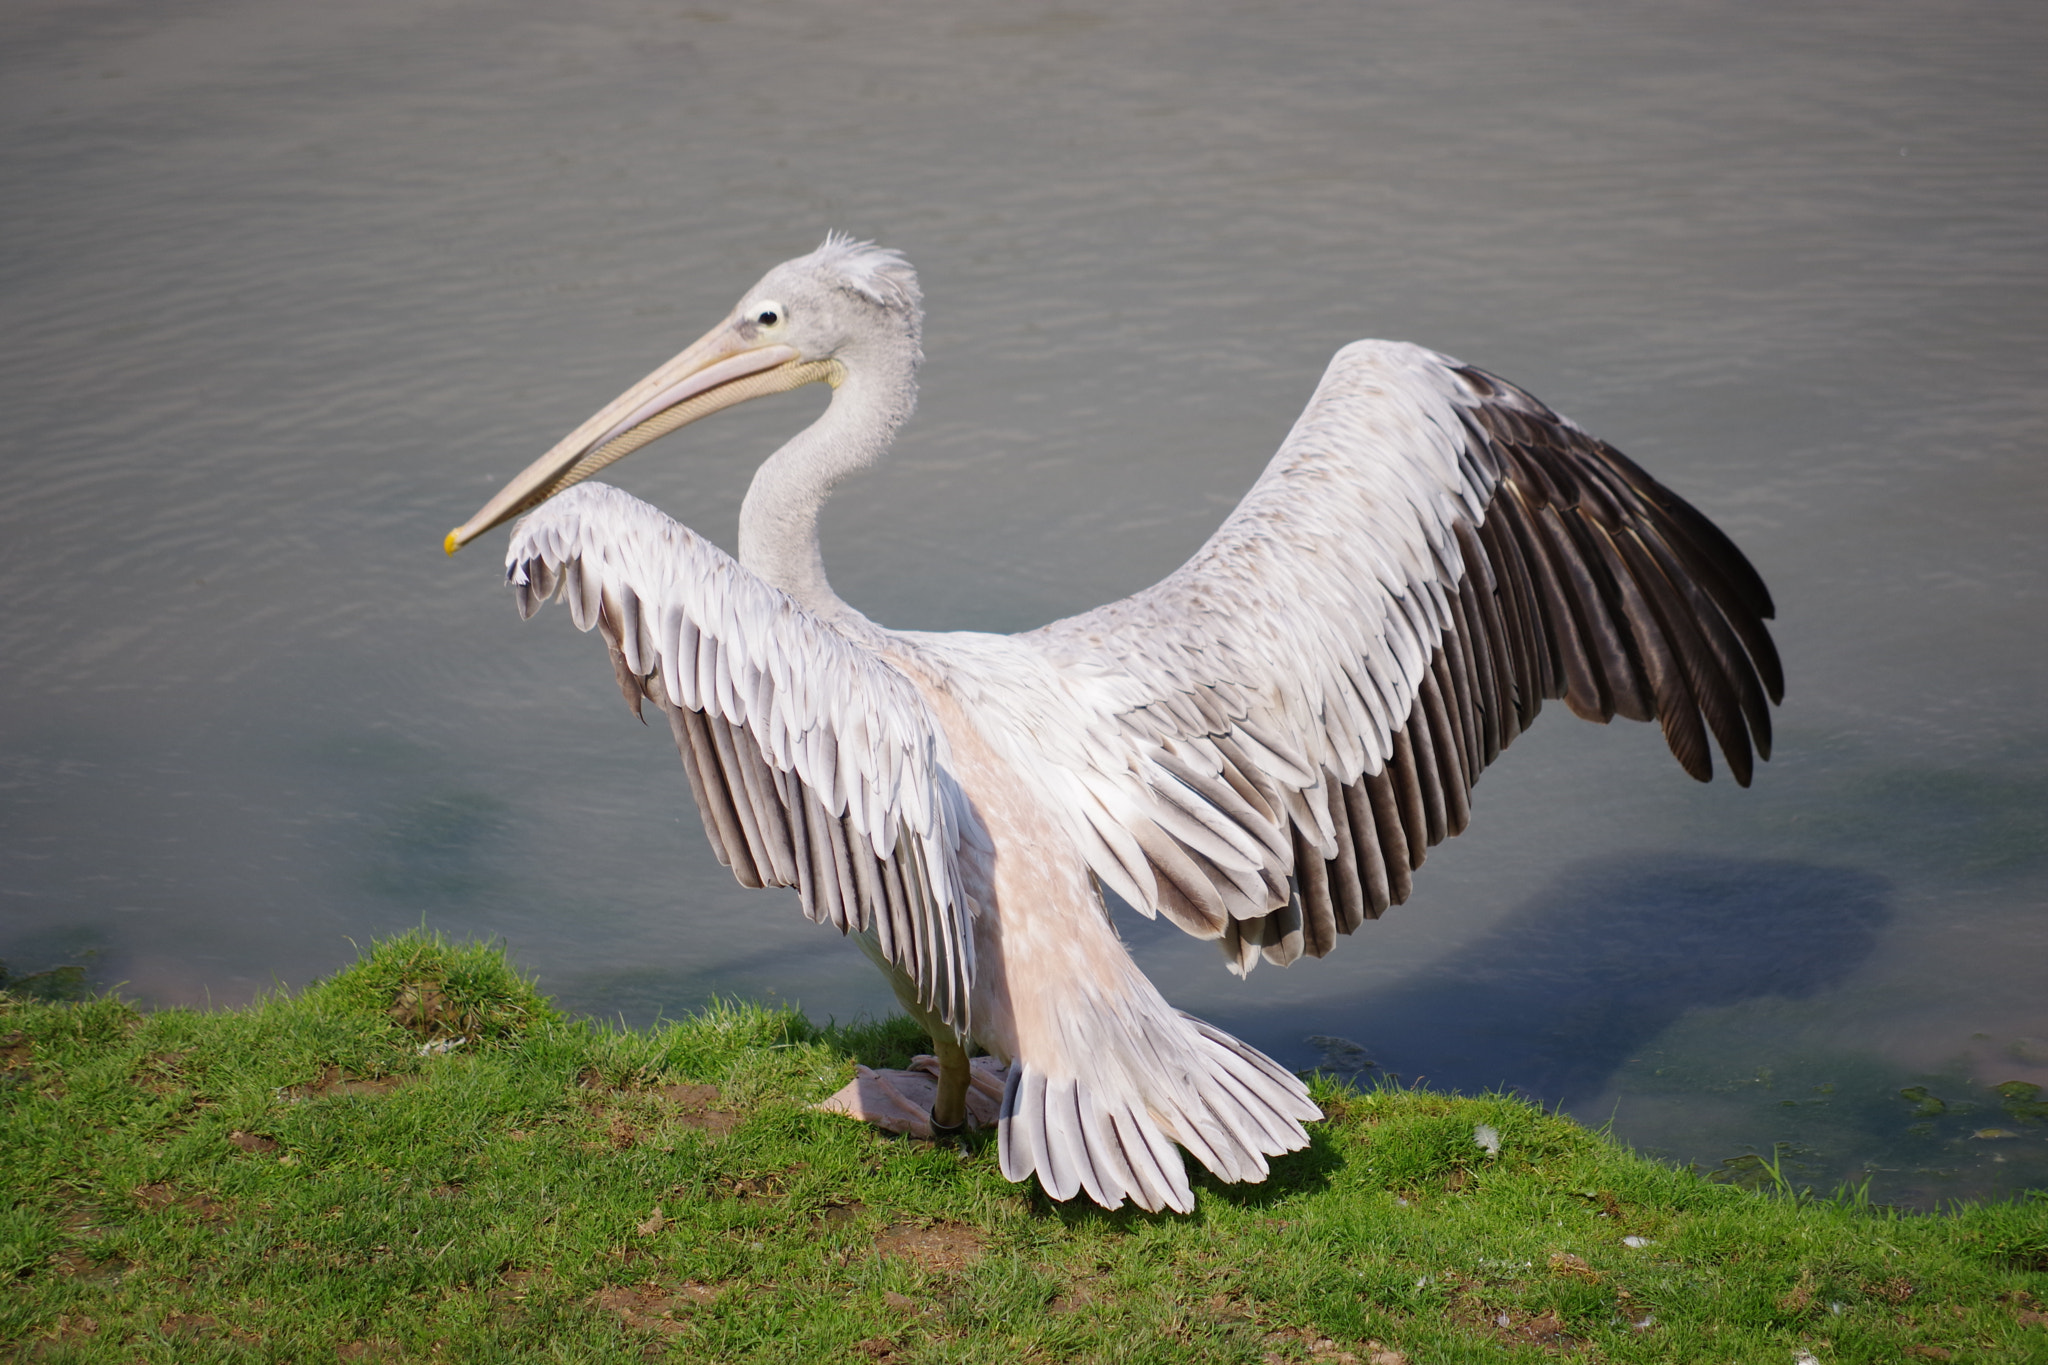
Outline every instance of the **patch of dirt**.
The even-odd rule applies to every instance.
[[[1081,1279],[1070,1283],[1047,1304],[1047,1311],[1056,1314],[1072,1313],[1096,1307],[1105,1302],[1108,1296],[1099,1281],[1091,1279]],[[1216,1300],[1212,1300],[1212,1306],[1223,1297],[1218,1295]]]
[[[190,1054],[179,1052],[161,1052],[152,1054],[139,1061],[130,1077],[131,1084],[152,1094],[161,1096],[178,1092],[190,1087],[185,1065]]]
[[[857,1200],[845,1203],[834,1203],[826,1205],[819,1213],[819,1221],[828,1229],[840,1227],[856,1221],[865,1211],[865,1205]]]
[[[705,1084],[673,1084],[662,1087],[656,1092],[675,1112],[669,1116],[672,1122],[717,1136],[723,1136],[737,1126],[740,1120],[739,1115],[718,1106],[722,1096],[717,1086]]]
[[[34,1046],[24,1031],[14,1031],[0,1036],[0,1070],[11,1071],[28,1069],[32,1061]]]
[[[1546,1310],[1542,1315],[1534,1316],[1511,1309],[1485,1309],[1476,1320],[1477,1324],[1485,1328],[1501,1342],[1517,1344],[1532,1344],[1549,1350],[1577,1350],[1584,1344],[1567,1334],[1563,1323],[1554,1310]]]
[[[547,1288],[552,1283],[552,1270],[544,1269],[515,1269],[504,1272],[485,1295],[487,1301],[502,1315],[513,1315],[523,1312],[522,1306],[528,1297]]]
[[[1551,1254],[1548,1264],[1552,1273],[1569,1278],[1575,1278],[1591,1283],[1600,1283],[1604,1277],[1587,1262],[1576,1255],[1560,1251]]]
[[[1212,1294],[1207,1301],[1207,1306],[1213,1315],[1223,1319],[1242,1319],[1256,1322],[1261,1320],[1262,1310],[1258,1305],[1246,1299],[1242,1291],[1234,1290]]]
[[[722,1096],[717,1086],[706,1084],[673,1084],[643,1089],[610,1087],[594,1068],[587,1068],[577,1076],[577,1088],[594,1093],[592,1098],[583,1102],[592,1115],[604,1120],[604,1141],[591,1148],[599,1151],[606,1144],[617,1150],[627,1150],[642,1140],[650,1126],[666,1124],[697,1130],[721,1138],[739,1125],[742,1116],[721,1106]]]
[[[227,1136],[227,1141],[244,1152],[263,1154],[273,1153],[278,1150],[279,1144],[273,1139],[240,1130],[234,1130]]]
[[[968,1225],[952,1222],[940,1222],[927,1226],[896,1223],[877,1236],[875,1244],[879,1254],[908,1260],[930,1273],[955,1274],[979,1260],[983,1252],[984,1234]]]
[[[1862,1292],[1869,1297],[1876,1298],[1895,1306],[1903,1304],[1915,1294],[1917,1288],[1903,1277],[1895,1276],[1881,1283],[1865,1283],[1860,1286]]]
[[[105,1226],[92,1210],[72,1206],[59,1221],[59,1226],[84,1246],[68,1246],[49,1259],[49,1264],[59,1275],[92,1283],[116,1284],[129,1269],[129,1264],[118,1256],[94,1262],[91,1244],[119,1232],[119,1226]]]
[[[1910,1357],[1936,1361],[1947,1361],[1953,1359],[1953,1353],[1942,1347],[1925,1344],[1916,1344],[1904,1347],[1904,1354]]]
[[[86,1252],[77,1248],[71,1248],[50,1257],[48,1263],[57,1273],[68,1278],[82,1277],[91,1269],[92,1263]]]
[[[910,1297],[891,1291],[885,1291],[883,1295],[884,1306],[893,1311],[906,1314],[917,1314],[924,1311],[923,1306]]]
[[[891,1365],[891,1363],[905,1358],[895,1343],[887,1338],[876,1337],[863,1340],[854,1344],[851,1349],[856,1356],[874,1362],[878,1365]]]
[[[389,1018],[403,1028],[428,1041],[457,1037],[475,1037],[481,1030],[483,1020],[475,1011],[460,1007],[446,995],[440,983],[428,981],[406,984],[400,989],[387,1013]]]
[[[39,1335],[45,1340],[60,1343],[76,1342],[92,1337],[99,1332],[99,1323],[93,1317],[83,1314],[60,1314],[51,1325],[43,1329]]]
[[[1520,1310],[1489,1305],[1480,1298],[1476,1282],[1446,1275],[1445,1282],[1455,1296],[1449,1313],[1458,1321],[1485,1332],[1506,1344],[1532,1344],[1552,1351],[1570,1351],[1582,1349],[1585,1343],[1567,1333],[1563,1323],[1554,1310],[1546,1310],[1542,1315],[1531,1315]]]
[[[100,1285],[114,1285],[131,1267],[131,1263],[119,1257],[96,1262],[86,1249],[72,1247],[52,1257],[49,1263],[57,1274],[89,1284]]]
[[[595,1307],[612,1314],[631,1330],[656,1332],[669,1337],[680,1335],[687,1329],[677,1316],[716,1303],[723,1293],[720,1288],[689,1280],[679,1285],[665,1285],[651,1281],[637,1286],[607,1288],[599,1291],[591,1301]]]
[[[1262,1357],[1262,1365],[1290,1365],[1304,1357],[1318,1365],[1408,1365],[1407,1358],[1398,1351],[1387,1348],[1377,1341],[1368,1341],[1355,1350],[1313,1329],[1295,1328],[1267,1334],[1265,1345],[1283,1347],[1281,1351],[1269,1351]]]
[[[185,1193],[167,1182],[152,1182],[135,1187],[130,1194],[146,1208],[153,1210],[179,1208],[191,1214],[203,1223],[213,1224],[227,1221],[231,1213],[226,1205],[204,1194]]]
[[[217,1339],[224,1334],[222,1327],[214,1317],[204,1314],[190,1314],[174,1310],[157,1320],[156,1329],[163,1336],[179,1340],[200,1341]]]
[[[1625,1217],[1625,1210],[1612,1190],[1600,1189],[1591,1196],[1602,1207],[1596,1216],[1603,1217],[1616,1221],[1623,1221]]]
[[[349,1362],[370,1362],[374,1365],[395,1365],[403,1359],[403,1350],[397,1343],[380,1339],[366,1339],[339,1344],[336,1348],[338,1359]]]
[[[339,1095],[357,1095],[382,1096],[420,1080],[419,1076],[411,1075],[364,1078],[352,1076],[337,1065],[330,1064],[309,1084],[287,1088],[284,1093],[290,1099],[301,1100]]]
[[[720,1192],[724,1197],[735,1200],[764,1202],[781,1199],[786,1193],[785,1173],[769,1173],[757,1175],[721,1178],[719,1182]]]

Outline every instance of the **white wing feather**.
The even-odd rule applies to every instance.
[[[1221,938],[1234,970],[1329,950],[1330,938],[1403,898],[1428,846],[1464,828],[1471,783],[1552,696],[1585,717],[1659,718],[1674,752],[1696,778],[1711,774],[1705,730],[1712,729],[1740,783],[1748,780],[1751,745],[1768,755],[1767,694],[1776,701],[1783,679],[1763,622],[1770,597],[1744,558],[1711,523],[1616,452],[1510,385],[1408,343],[1361,341],[1341,349],[1268,468],[1222,527],[1185,566],[1149,590],[1016,638],[1052,675],[1089,681],[1074,745],[1040,746],[1045,761],[1072,768],[1094,799],[1080,808],[1096,828],[1082,840],[1098,877],[1147,915],[1163,910],[1192,933]],[[1241,860],[1263,852],[1256,886]],[[1152,875],[1126,855],[1134,837]]]
[[[516,525],[507,553],[508,576],[526,616],[551,597],[566,599],[578,629],[600,628],[611,644],[630,703],[651,698],[670,715],[715,850],[748,883],[796,886],[809,916],[849,930],[878,929],[886,953],[916,981],[922,1001],[965,1034],[973,972],[972,900],[962,891],[958,860],[962,839],[975,839],[975,817],[947,769],[944,737],[914,685],[856,636],[863,625],[826,623],[666,514],[608,485],[586,481],[544,504]]]

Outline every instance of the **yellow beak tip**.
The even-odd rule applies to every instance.
[[[444,550],[447,555],[452,556],[460,549],[463,543],[459,538],[459,529],[450,531],[444,539]]]

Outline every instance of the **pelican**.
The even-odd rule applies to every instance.
[[[1702,782],[1712,777],[1709,734],[1739,784],[1770,750],[1770,706],[1783,695],[1766,585],[1718,527],[1615,450],[1504,380],[1414,344],[1361,340],[1338,351],[1277,454],[1221,528],[1176,573],[1128,598],[1020,635],[894,631],[876,625],[834,593],[821,563],[817,516],[836,484],[880,459],[914,407],[923,312],[915,271],[898,253],[835,232],[814,252],[772,268],[721,323],[578,427],[445,538],[448,554],[514,516],[507,576],[523,616],[561,598],[580,630],[599,629],[627,703],[665,714],[712,848],[744,885],[796,888],[805,915],[855,936],[932,1038],[939,1065],[933,1131],[964,1124],[971,1044],[1008,1066],[998,1123],[1001,1171],[1065,1201],[1083,1191],[1105,1208],[1193,1210],[1183,1148],[1223,1181],[1259,1181],[1321,1115],[1300,1079],[1252,1047],[1170,1006],[1126,953],[1102,893],[1218,944],[1231,971],[1318,955],[1407,895],[1429,847],[1467,827],[1472,783],[1553,697],[1587,720],[1656,719],[1679,765]],[[761,463],[741,507],[736,560],[648,504],[588,477],[637,448],[722,408],[817,381],[833,389],[825,413]]]

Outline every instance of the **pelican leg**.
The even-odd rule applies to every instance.
[[[930,1038],[940,1069],[930,1120],[933,1137],[940,1142],[960,1136],[967,1128],[966,1098],[971,1078],[969,1049],[946,1022],[918,1000],[915,984],[902,969],[885,957],[873,931],[856,934],[856,943],[888,980],[902,1008],[923,1027]]]
[[[934,1051],[941,1065],[930,1120],[934,1140],[942,1141],[958,1137],[965,1132],[967,1125],[966,1098],[970,1080],[970,1064],[967,1050],[948,1028],[942,1027],[931,1032]]]

